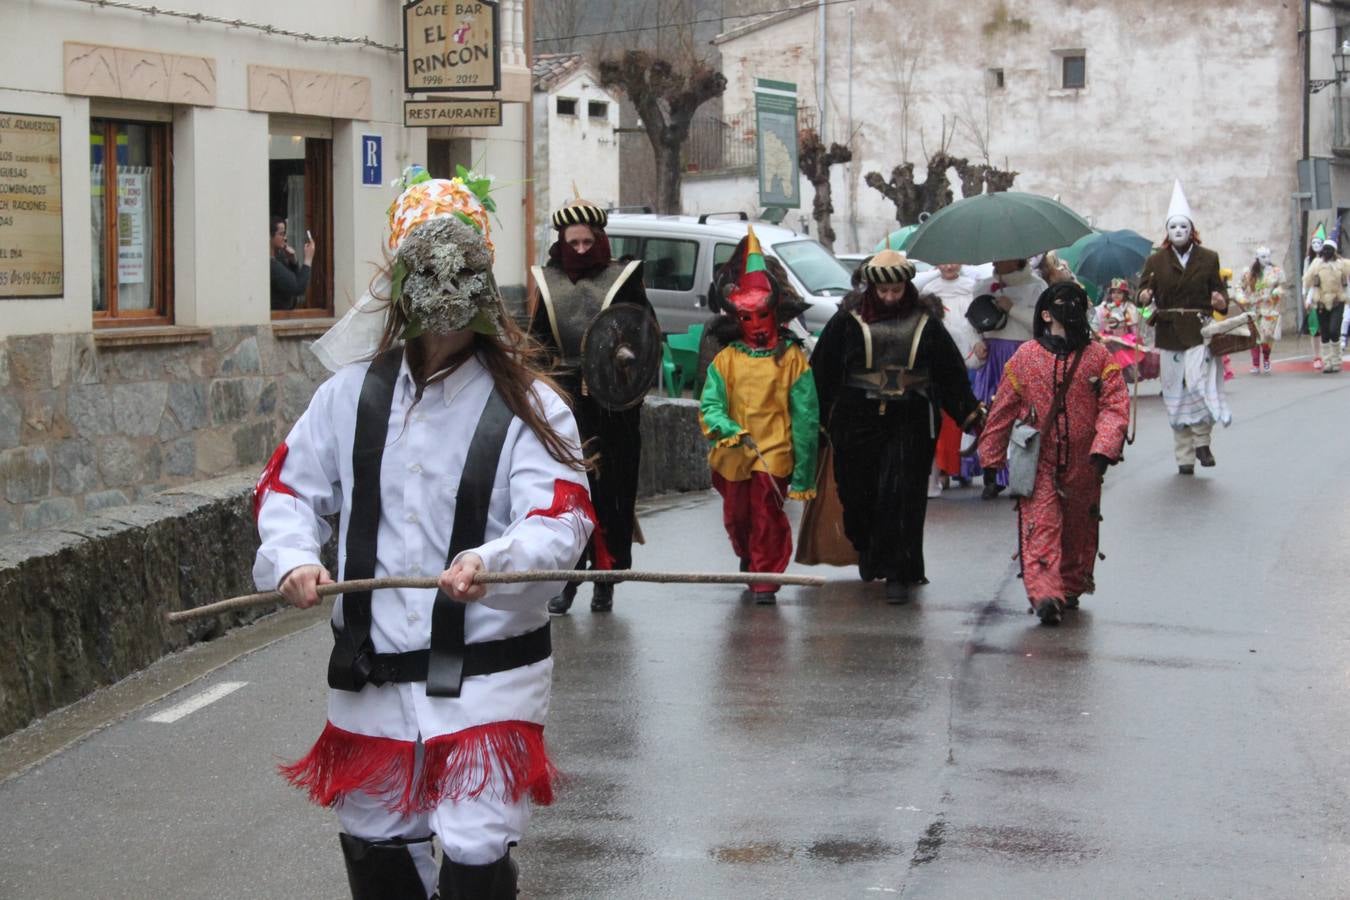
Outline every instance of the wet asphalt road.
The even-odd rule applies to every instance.
[[[591,615],[585,588],[572,614],[554,621],[557,670],[549,740],[568,781],[556,805],[538,811],[519,856],[525,898],[1086,897],[1350,897],[1350,699],[1350,592],[1347,588],[1350,376],[1241,377],[1231,387],[1237,424],[1214,439],[1219,467],[1187,480],[1176,475],[1160,401],[1143,399],[1139,442],[1108,476],[1098,592],[1058,630],[1035,625],[1009,558],[1016,546],[1011,502],[984,503],[968,488],[930,504],[927,549],[930,584],[910,607],[885,606],[879,585],[862,586],[842,569],[822,591],[786,589],[777,608],[754,607],[736,589],[620,586],[614,614]],[[317,624],[247,655],[0,786],[0,897],[340,897],[346,888],[332,819],[283,786],[271,765],[304,751],[323,723],[327,627]],[[711,494],[666,500],[644,516],[643,568],[733,568]],[[146,717],[222,681],[247,682],[243,688],[173,724],[147,723]]]

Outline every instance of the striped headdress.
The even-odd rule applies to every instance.
[[[596,204],[581,198],[574,182],[573,186],[574,199],[552,214],[551,221],[554,228],[561,230],[571,225],[580,224],[589,225],[603,229],[607,223],[607,212]]]
[[[886,248],[872,256],[863,266],[862,275],[865,281],[872,284],[899,284],[911,282],[917,270],[904,253]]]

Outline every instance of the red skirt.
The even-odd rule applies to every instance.
[[[962,432],[957,423],[948,415],[944,411],[935,451],[935,462],[942,473],[949,475],[960,475],[960,451]]]

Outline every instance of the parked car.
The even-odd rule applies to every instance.
[[[836,254],[836,258],[849,270],[850,274],[856,271],[863,261],[870,257],[874,253],[845,253],[843,254]],[[917,274],[932,270],[934,267],[925,262],[917,260],[911,260],[915,265]]]
[[[751,222],[742,212],[734,219],[722,218],[720,213],[695,216],[611,213],[606,228],[614,257],[629,256],[642,259],[646,291],[664,333],[684,332],[691,325],[704,322],[710,314],[707,299],[715,270],[732,256],[738,242],[745,236],[748,224],[752,224],[766,254],[779,258],[788,272],[794,287],[810,305],[804,317],[806,329],[817,333],[837,310],[838,301],[850,288],[850,272],[814,239],[766,222]]]

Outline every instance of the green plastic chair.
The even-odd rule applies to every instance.
[[[684,380],[683,374],[675,363],[671,349],[668,343],[662,342],[662,374],[667,396],[674,398],[679,398],[683,394]]]
[[[682,384],[692,385],[698,371],[699,347],[703,330],[703,324],[691,326],[684,334],[672,334],[667,337],[666,345],[669,349],[672,361],[680,372]]]

